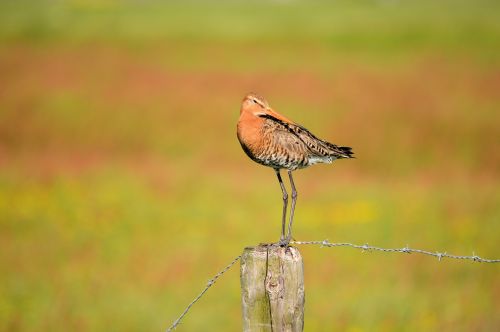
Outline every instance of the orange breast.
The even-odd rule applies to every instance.
[[[240,142],[243,148],[248,155],[253,159],[257,155],[258,155],[262,148],[263,137],[262,136],[262,127],[265,120],[250,113],[242,112],[239,119],[237,126],[237,135]]]

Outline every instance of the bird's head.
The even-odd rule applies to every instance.
[[[249,112],[254,115],[257,115],[266,113],[269,109],[270,108],[268,102],[262,97],[255,93],[249,93],[243,98],[241,106],[240,113],[247,112]]]

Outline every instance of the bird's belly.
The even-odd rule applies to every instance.
[[[255,149],[247,145],[242,142],[241,146],[246,154],[254,161],[262,165],[278,169],[283,169],[294,170],[304,168],[319,163],[332,163],[336,158],[328,156],[302,155],[303,154],[291,153],[287,150],[273,149],[274,148],[266,149]]]
[[[305,158],[301,158],[298,156],[292,156],[287,154],[271,153],[264,153],[266,152],[256,155],[254,160],[263,165],[277,169],[285,169],[294,170],[305,167],[309,166],[308,160]]]

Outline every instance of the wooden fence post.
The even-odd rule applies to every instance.
[[[244,249],[241,259],[240,275],[242,294],[243,332],[269,331],[276,332],[303,332],[304,320],[304,304],[305,300],[304,291],[303,262],[299,250],[293,247],[285,248],[273,245],[262,245],[255,247],[248,247]]]

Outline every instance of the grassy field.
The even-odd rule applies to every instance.
[[[278,240],[280,227],[281,193],[272,170],[253,163],[243,154],[235,135],[240,99],[251,90],[265,95],[273,107],[324,138],[354,148],[357,158],[294,173],[299,193],[295,222],[295,237],[299,240],[324,240],[392,247],[411,247],[499,259],[498,236],[500,229],[500,155],[498,151],[500,119],[500,4],[494,1],[329,1],[146,2],[82,1],[7,1],[0,4],[0,290],[0,331],[157,331],[166,329],[212,276],[249,245]],[[300,247],[305,261],[306,302],[305,331],[498,331],[500,327],[500,266],[438,259],[413,255],[365,253],[346,248]],[[238,331],[241,327],[238,267],[233,268],[194,306],[177,331]]]

